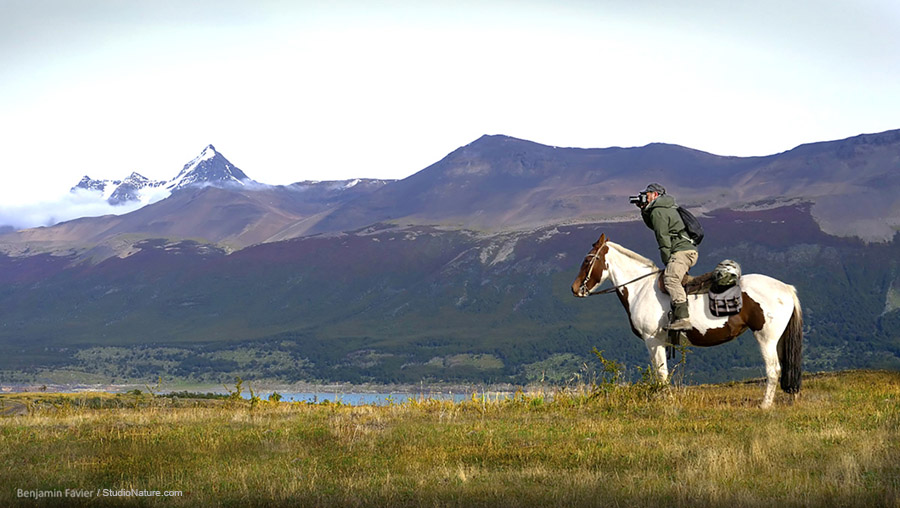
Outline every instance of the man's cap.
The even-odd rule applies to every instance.
[[[666,192],[665,188],[661,185],[657,183],[650,183],[646,188],[644,192],[646,193],[651,192],[656,192],[660,194],[665,194]]]

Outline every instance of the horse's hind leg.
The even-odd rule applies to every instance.
[[[778,381],[780,376],[781,368],[779,361],[777,350],[778,337],[769,337],[765,329],[759,331],[754,334],[759,344],[760,350],[765,364],[766,374],[766,385],[763,400],[759,406],[763,409],[767,409],[772,406]]]

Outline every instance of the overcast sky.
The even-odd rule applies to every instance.
[[[85,174],[98,178],[123,178],[135,170],[153,179],[170,179],[209,143],[256,181],[273,184],[359,177],[404,178],[484,134],[504,134],[550,145],[584,147],[639,146],[652,142],[674,143],[722,155],[769,155],[806,143],[900,128],[900,2],[894,0],[758,1],[442,1],[0,0],[0,222],[27,209],[48,208]]]

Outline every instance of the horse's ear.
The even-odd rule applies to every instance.
[[[604,244],[607,240],[605,234],[601,234],[600,238],[598,240],[594,245],[596,247],[598,247]]]

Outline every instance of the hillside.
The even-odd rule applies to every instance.
[[[406,383],[445,381],[528,382],[547,375],[559,380],[574,374],[593,346],[632,366],[648,363],[645,347],[631,334],[625,312],[614,298],[573,299],[569,287],[583,256],[601,233],[655,259],[655,244],[641,222],[564,226],[491,235],[417,227],[398,228],[382,225],[340,235],[310,237],[255,246],[231,253],[194,242],[144,241],[132,256],[70,266],[71,258],[44,255],[24,258],[0,257],[4,325],[0,331],[0,368],[38,373],[50,365],[108,380],[152,379],[161,376],[220,382],[234,377]],[[900,368],[900,310],[885,304],[897,282],[898,242],[870,245],[821,233],[806,208],[788,207],[754,212],[723,212],[705,219],[708,232],[696,274],[710,269],[723,258],[738,259],[746,273],[766,273],[797,286],[805,313],[805,365],[808,371],[858,367]],[[762,374],[762,363],[751,335],[717,348],[693,350],[690,371],[696,381],[735,379]]]

